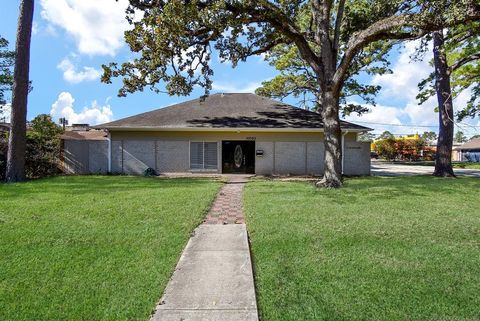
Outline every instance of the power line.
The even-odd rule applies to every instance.
[[[419,128],[435,128],[439,126],[437,125],[426,125],[406,124],[394,124],[384,123],[370,122],[353,120],[353,122],[358,123],[376,125],[389,126],[400,127]],[[480,126],[473,125],[462,123],[455,123],[455,125],[461,127],[461,125],[474,128],[480,128]]]
[[[405,124],[393,124],[383,123],[369,122],[353,120],[353,122],[358,123],[368,124],[377,125],[389,126],[406,127],[418,127],[427,128],[438,127],[438,125],[423,125]]]

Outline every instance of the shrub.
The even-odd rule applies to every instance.
[[[397,146],[397,142],[395,138],[389,137],[388,138],[382,139],[375,142],[376,150],[379,156],[391,161],[396,159],[395,158],[397,157],[398,153]]]
[[[60,135],[62,132],[62,128],[54,123],[49,115],[39,115],[33,119],[27,131],[27,136],[25,162],[25,173],[28,178],[36,178],[54,175],[60,173],[59,167],[60,143]],[[0,137],[0,179],[5,180],[6,163],[8,146],[7,137]]]
[[[7,157],[8,143],[6,137],[1,137],[1,133],[0,135],[0,181],[2,181],[5,179],[6,165]]]
[[[151,168],[147,168],[146,170],[145,168],[144,175],[144,176],[148,176],[146,177],[153,176],[157,176],[157,174],[155,170],[156,169]]]

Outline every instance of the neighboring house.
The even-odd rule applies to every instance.
[[[107,173],[108,169],[108,140],[107,133],[102,130],[93,130],[86,124],[76,124],[69,128],[61,136],[61,167],[63,172],[69,174],[80,174],[103,173]]]
[[[246,173],[270,175],[274,174],[285,175],[321,175],[324,171],[324,161],[323,124],[319,114],[294,107],[277,101],[251,94],[217,94],[193,100],[100,125],[94,128],[108,130],[108,159],[104,163],[109,172],[141,175],[148,168],[153,168],[158,173],[190,172],[219,173]],[[345,175],[370,175],[370,147],[368,142],[357,142],[357,134],[371,129],[365,127],[342,121],[343,160],[343,170]],[[90,164],[93,157],[90,149]]]
[[[480,138],[475,138],[453,149],[459,154],[458,156],[458,160],[462,161],[475,162],[480,162]]]

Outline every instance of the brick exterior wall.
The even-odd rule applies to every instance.
[[[255,156],[255,166],[256,174],[265,175],[277,174],[282,175],[322,175],[324,170],[323,166],[324,148],[321,133],[234,133],[230,132],[226,133],[205,132],[199,133],[191,132],[141,133],[134,132],[130,133],[112,133],[111,152],[111,172],[140,175],[149,167],[156,169],[157,173],[179,172],[190,172],[189,155],[190,141],[218,141],[218,172],[221,172],[221,140],[249,140],[254,139],[256,143],[256,150],[263,150],[263,156]],[[86,141],[65,141],[66,154],[79,155],[65,160],[69,173],[83,174],[90,173],[105,173],[108,165],[108,142],[103,141],[98,145],[86,145]],[[349,133],[345,136],[344,175],[370,175],[370,148],[369,143],[356,142],[356,134]]]
[[[255,170],[256,174],[263,175],[272,175],[274,167],[274,142],[262,142],[256,141],[256,150],[263,150],[264,153],[263,156],[255,156]]]
[[[123,173],[127,174],[138,175],[142,175],[147,168],[155,168],[155,141],[137,140],[124,140],[123,143]]]
[[[324,169],[324,146],[323,142],[307,142],[307,175],[323,175]]]
[[[360,142],[345,140],[344,157],[344,171],[343,171],[345,175],[370,175],[371,158],[370,155],[370,142]]]
[[[84,140],[65,140],[63,146],[63,171],[67,174],[105,174],[108,170],[108,141]]]
[[[157,146],[156,151],[157,163],[156,170],[158,173],[167,172],[189,172],[189,141],[156,141]]]
[[[275,163],[274,172],[275,174],[284,175],[292,174],[295,175],[305,175],[307,171],[306,164],[306,142],[275,142]]]

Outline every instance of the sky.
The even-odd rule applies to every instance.
[[[197,88],[187,97],[169,96],[165,94],[156,94],[148,89],[121,98],[116,95],[121,85],[121,79],[114,80],[112,84],[100,83],[101,64],[127,61],[133,57],[123,39],[123,32],[129,28],[124,13],[128,0],[35,0],[35,7],[31,51],[30,78],[34,85],[28,99],[28,120],[42,113],[51,114],[56,121],[61,117],[66,117],[70,123],[81,123],[98,124],[167,106],[198,97],[203,94],[203,89]],[[413,134],[432,130],[437,132],[438,114],[434,112],[436,101],[434,97],[420,107],[416,100],[418,82],[432,71],[429,61],[432,54],[427,55],[423,61],[413,63],[410,58],[415,49],[417,42],[409,42],[390,56],[393,74],[365,78],[367,82],[382,86],[376,106],[369,106],[370,112],[361,116],[351,115],[345,119],[374,129],[374,134],[388,130],[396,134]],[[228,62],[222,62],[212,54],[212,65],[214,72],[212,93],[223,92],[253,92],[262,82],[273,78],[278,72],[260,56],[252,57],[235,68]],[[10,48],[14,49],[19,1],[5,1],[0,12],[0,35],[10,41]],[[457,128],[468,135],[480,134],[480,119],[463,121]],[[465,92],[453,101],[456,108],[464,106],[470,95]],[[284,102],[295,104],[296,99],[288,99]]]

